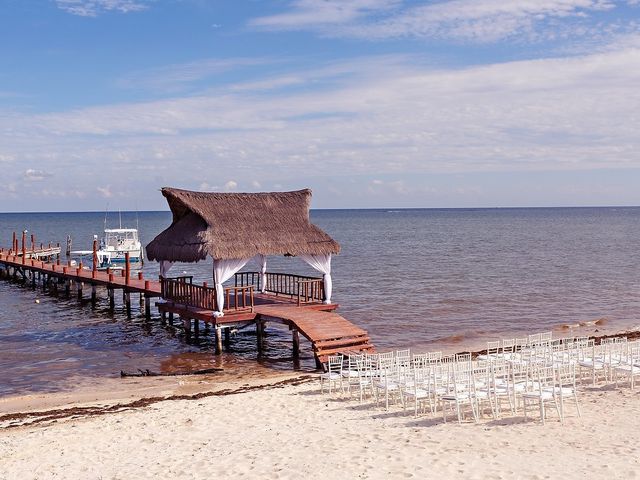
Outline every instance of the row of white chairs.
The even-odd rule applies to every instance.
[[[383,403],[387,410],[391,404],[401,404],[404,410],[411,404],[417,417],[422,411],[434,414],[441,410],[444,422],[454,410],[459,423],[468,412],[476,422],[486,413],[497,419],[502,416],[506,406],[512,416],[522,411],[526,419],[532,403],[537,405],[543,424],[547,413],[545,405],[553,404],[561,421],[564,421],[566,402],[573,402],[580,416],[576,382],[583,382],[585,370],[593,385],[599,379],[618,383],[620,375],[626,377],[633,389],[636,377],[640,375],[640,344],[629,342],[624,338],[607,339],[598,345],[586,338],[551,339],[540,336],[517,348],[491,352],[477,360],[472,360],[471,354],[443,355],[440,351],[412,355],[409,349],[377,354],[337,355],[328,358],[327,372],[320,375],[321,391],[327,386],[330,394],[336,391],[351,396],[356,392],[361,403],[369,399],[376,405]]]

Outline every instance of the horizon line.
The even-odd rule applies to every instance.
[[[310,208],[310,211],[341,211],[354,210],[375,211],[379,210],[398,211],[402,210],[406,211],[415,210],[501,210],[546,209],[593,209],[632,208],[639,208],[640,205],[585,205],[581,206],[561,205],[559,206],[479,206],[473,207],[469,206],[463,207],[367,207],[315,208]],[[58,211],[6,211],[0,212],[0,215],[9,214],[58,214],[81,213],[95,213],[106,214],[111,213],[98,210],[80,210],[74,211],[60,210]],[[165,212],[170,213],[171,209],[164,209],[162,210],[120,210],[119,213],[160,213]]]

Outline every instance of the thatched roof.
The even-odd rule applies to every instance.
[[[193,262],[205,259],[208,255],[217,259],[246,258],[259,254],[268,255],[332,254],[340,252],[339,244],[318,227],[310,223],[309,212],[311,193],[309,189],[290,192],[258,193],[206,193],[164,187],[162,191],[173,214],[173,223],[146,246],[147,258],[158,261],[166,260],[170,261]]]

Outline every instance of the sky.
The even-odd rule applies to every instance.
[[[249,192],[313,189],[313,208],[471,207],[640,205],[640,0],[0,0],[0,211],[55,211],[156,210],[168,208],[159,190],[164,186],[207,191]]]

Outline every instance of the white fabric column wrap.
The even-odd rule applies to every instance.
[[[173,265],[173,262],[164,260],[160,262],[160,276],[165,277],[166,277],[166,275]]]
[[[265,293],[266,292],[267,284],[267,257],[264,255],[258,255],[261,267],[261,293]]]
[[[300,255],[300,258],[307,263],[313,268],[322,273],[323,273],[325,299],[323,303],[327,304],[331,303],[332,288],[331,267],[331,254],[326,254],[322,255]]]
[[[214,317],[219,317],[223,316],[224,302],[225,297],[223,283],[232,277],[236,273],[246,265],[250,258],[246,258],[242,259],[213,259],[213,276],[215,284],[217,307],[218,305],[218,311],[214,312]]]

